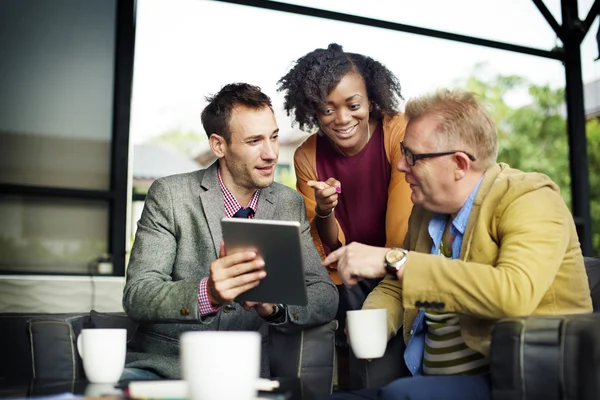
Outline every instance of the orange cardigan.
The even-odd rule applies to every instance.
[[[391,177],[388,192],[388,199],[386,217],[386,247],[401,247],[408,227],[408,221],[413,205],[410,199],[411,195],[411,190],[404,178],[404,173],[399,172],[396,168],[401,156],[400,143],[403,139],[405,133],[406,123],[403,114],[399,113],[392,117],[385,116],[383,121],[384,146],[391,169]],[[294,163],[297,182],[297,189],[304,197],[307,215],[311,225],[311,234],[316,247],[323,258],[326,256],[320,239],[315,220],[315,211],[316,203],[313,189],[306,184],[310,180],[317,180],[316,159],[316,134],[312,134],[296,149],[294,157]],[[330,277],[337,285],[342,283],[338,276],[336,266],[330,266],[329,271]],[[336,219],[338,227],[338,239],[342,246],[346,244],[345,235]]]

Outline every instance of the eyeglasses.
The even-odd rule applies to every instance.
[[[415,165],[416,161],[423,159],[438,157],[453,154],[458,152],[463,153],[468,156],[471,161],[475,161],[476,157],[469,153],[461,150],[455,150],[444,152],[415,154],[401,142],[401,153],[405,156],[407,163],[411,167]]]

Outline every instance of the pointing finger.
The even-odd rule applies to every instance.
[[[307,184],[308,186],[314,189],[322,190],[328,187],[328,185],[323,182],[311,180],[312,181],[308,181]]]
[[[345,246],[340,248],[330,253],[322,262],[323,266],[327,266],[333,263],[338,261],[341,257],[345,250]]]

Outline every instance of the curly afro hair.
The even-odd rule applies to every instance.
[[[362,76],[366,86],[368,97],[373,107],[372,114],[379,119],[383,114],[391,116],[398,112],[398,99],[402,99],[400,83],[397,77],[381,63],[367,56],[354,53],[346,53],[339,44],[332,43],[325,49],[318,48],[298,59],[292,69],[278,81],[278,86],[277,90],[285,92],[284,101],[284,107],[288,116],[292,115],[301,130],[311,131],[319,126],[317,118],[318,111],[326,101],[328,95],[337,85],[344,76],[351,72],[355,72]]]

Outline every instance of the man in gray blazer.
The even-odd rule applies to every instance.
[[[242,83],[225,85],[218,94],[206,99],[210,102],[202,113],[202,122],[212,150],[219,160],[206,169],[157,179],[149,189],[128,266],[123,305],[128,315],[140,324],[131,344],[135,352],[129,352],[123,379],[177,378],[181,376],[179,360],[179,337],[184,331],[235,330],[259,331],[263,336],[261,376],[269,376],[269,358],[265,352],[269,325],[285,329],[323,324],[335,318],[338,301],[337,289],[330,280],[313,243],[302,197],[296,191],[274,182],[274,172],[278,156],[278,130],[270,100],[258,87]],[[241,304],[233,302],[238,295],[257,285],[265,275],[263,261],[253,251],[227,255],[223,246],[220,219],[240,214],[262,219],[301,221],[303,259],[308,299],[307,306],[291,306],[245,302]]]

